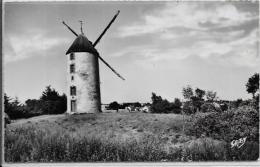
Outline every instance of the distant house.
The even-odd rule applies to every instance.
[[[149,105],[144,105],[144,106],[140,108],[140,112],[149,113],[151,112],[151,106]]]
[[[125,107],[125,110],[129,110],[127,111],[131,112],[135,111],[135,107],[132,105],[128,105],[130,106]]]

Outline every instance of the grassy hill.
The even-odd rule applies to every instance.
[[[65,161],[185,161],[189,160],[188,151],[200,151],[200,154],[209,154],[209,149],[219,156],[221,142],[209,138],[197,139],[192,136],[188,136],[183,133],[183,129],[191,125],[187,122],[191,117],[174,114],[159,114],[137,113],[99,113],[101,114],[57,115],[45,115],[27,119],[19,120],[7,126],[5,137],[5,158],[7,162],[50,162],[54,161],[58,162]]]
[[[187,116],[183,117],[182,115],[172,114],[158,114],[136,113],[102,113],[100,114],[88,114],[66,115],[65,114],[59,115],[46,115],[35,117],[28,119],[18,120],[12,124],[8,125],[8,129],[13,130],[20,127],[34,127],[46,131],[50,131],[50,133],[55,133],[61,131],[70,135],[78,137],[98,137],[102,139],[107,138],[105,139],[120,141],[128,140],[133,139],[139,140],[144,137],[149,135],[156,136],[166,144],[175,141],[174,139],[178,138],[181,136],[184,138],[181,140],[190,140],[190,137],[182,134],[183,123],[187,118]]]

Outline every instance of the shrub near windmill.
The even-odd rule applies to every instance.
[[[104,30],[96,41],[92,44],[84,34],[82,28],[82,20],[81,23],[81,34],[79,35],[73,30],[63,21],[63,24],[68,27],[68,28],[73,34],[77,36],[77,37],[72,44],[66,53],[68,56],[68,83],[67,92],[68,96],[67,101],[67,113],[96,113],[101,112],[100,82],[99,77],[99,65],[98,58],[104,63],[118,76],[122,79],[125,80],[122,76],[115,71],[99,54],[97,50],[94,48],[111,25],[119,14],[119,10]]]

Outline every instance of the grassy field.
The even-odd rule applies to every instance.
[[[5,131],[5,158],[6,162],[72,162],[112,161],[177,161],[224,160],[224,143],[210,138],[196,138],[192,136],[188,136],[183,133],[183,124],[185,130],[189,125],[188,121],[191,117],[174,114],[159,114],[137,113],[101,113],[99,114],[61,115],[45,115],[27,119],[19,120],[8,125]]]

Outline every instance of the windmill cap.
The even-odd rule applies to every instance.
[[[74,41],[66,53],[66,55],[71,53],[74,52],[88,52],[93,54],[98,55],[98,54],[97,50],[93,47],[92,43],[87,39],[87,37],[82,34],[80,34]]]

